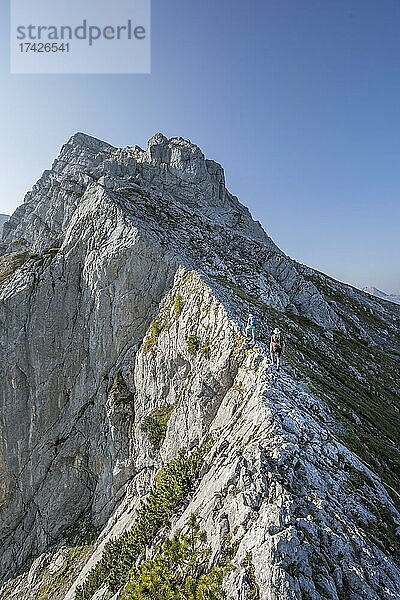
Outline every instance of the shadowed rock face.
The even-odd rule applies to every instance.
[[[101,556],[105,542],[130,528],[161,464],[172,461],[181,448],[191,449],[208,441],[205,462],[194,492],[172,518],[172,530],[183,527],[192,512],[199,513],[216,563],[228,544],[234,548],[233,567],[223,582],[229,597],[237,599],[348,598],[360,599],[394,598],[399,590],[397,497],[399,465],[397,434],[398,404],[399,309],[296,263],[280,251],[242,204],[226,188],[222,166],[205,158],[199,148],[186,140],[154,135],[145,151],[137,146],[119,149],[80,133],[73,136],[4,227],[0,250],[0,411],[1,517],[0,532],[1,598],[34,598],[53,586],[51,598],[74,598],[74,591]],[[268,341],[270,329],[279,324],[287,340],[287,364],[279,377],[268,363]],[[156,445],[142,428],[144,418],[169,405],[164,433]],[[245,351],[242,324],[250,310],[259,316],[258,345]],[[75,532],[89,523],[103,532],[80,553]],[[105,588],[96,597],[106,599],[112,596]]]
[[[4,223],[9,219],[9,217],[8,215],[0,214],[0,235],[1,235]]]

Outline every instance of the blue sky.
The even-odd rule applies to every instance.
[[[292,257],[356,286],[374,285],[388,291],[400,291],[399,255],[400,129],[400,6],[399,0],[220,0],[152,0],[152,75],[31,76],[9,75],[8,26],[9,17],[7,3],[0,8],[0,137],[0,212],[10,213],[23,199],[24,194],[50,164],[64,142],[73,132],[81,130],[119,146],[138,144],[142,146],[156,132],[186,137],[199,144],[207,156],[224,164],[228,186],[252,212],[275,242]]]

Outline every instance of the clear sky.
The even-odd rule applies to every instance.
[[[0,212],[9,213],[23,200],[24,194],[50,164],[64,142],[73,132],[84,131],[118,146],[144,144],[155,132],[186,137],[199,145],[208,157],[224,164],[228,186],[252,212],[275,242],[292,257],[355,286],[374,285],[386,291],[400,292],[399,256],[400,184],[400,0],[153,0],[152,7],[152,75],[29,76],[9,74],[8,2],[2,2],[0,10],[0,169]]]

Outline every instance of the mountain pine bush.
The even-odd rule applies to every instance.
[[[120,588],[126,584],[130,571],[160,529],[168,525],[172,516],[183,502],[192,492],[203,461],[204,448],[197,448],[190,455],[184,450],[180,450],[176,458],[162,468],[156,484],[138,510],[136,520],[132,528],[117,539],[109,541],[105,546],[101,560],[90,572],[82,587],[77,588],[75,600],[89,600],[102,585],[106,584],[109,590],[115,594]]]
[[[161,549],[156,555],[139,566],[132,569],[129,576],[129,582],[121,596],[121,600],[163,600],[167,599],[176,600],[223,600],[225,596],[222,585],[225,569],[221,566],[209,568],[210,548],[206,546],[206,533],[200,530],[199,521],[194,514],[189,520],[187,533],[176,534],[172,539],[166,539]]]
[[[147,416],[142,420],[141,427],[142,431],[147,435],[149,441],[155,448],[159,448],[164,440],[166,435],[168,422],[170,418],[173,408],[173,406],[165,405],[155,409]]]

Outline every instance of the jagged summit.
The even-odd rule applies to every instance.
[[[207,160],[199,147],[190,141],[180,137],[173,137],[169,139],[162,133],[157,133],[148,140],[146,151],[137,146],[122,148],[117,148],[105,142],[84,133],[78,132],[72,136],[63,147],[60,158],[70,154],[71,148],[81,148],[91,152],[96,152],[114,155],[116,161],[120,157],[130,155],[135,157],[139,162],[157,165],[163,164],[169,165],[177,177],[193,182],[199,182],[211,176],[225,185],[224,173],[221,165],[211,160]]]
[[[81,132],[77,132],[70,137],[66,145],[73,146],[81,146],[92,149],[102,149],[106,150],[111,149],[115,149],[114,147],[106,142],[92,136],[88,134]]]
[[[188,204],[189,211],[208,218],[212,221],[218,220],[236,227],[242,223],[247,226],[249,235],[264,238],[264,233],[259,225],[254,224],[248,211],[227,191],[222,167],[213,161],[206,160],[199,147],[181,138],[168,139],[160,133],[150,138],[146,151],[137,147],[117,148],[83,133],[77,133],[62,147],[59,157],[55,160],[51,171],[46,171],[31,192],[26,195],[23,206],[18,209],[11,219],[6,231],[15,232],[18,227],[18,223],[30,214],[33,220],[38,215],[52,215],[50,221],[54,222],[54,210],[48,203],[57,204],[58,214],[57,230],[65,228],[74,209],[78,206],[78,199],[83,197],[87,189],[96,184],[110,191],[124,188],[124,194],[139,188],[148,195],[150,201],[157,203],[159,199],[153,195],[162,195],[172,203],[182,201]],[[58,201],[55,194],[57,187],[60,192],[69,192],[70,198],[63,198]],[[195,186],[199,189],[194,193],[186,194],[187,186]],[[49,193],[45,198],[42,192],[47,189]]]
[[[293,262],[281,252],[264,231],[259,223],[253,220],[248,210],[226,189],[223,168],[213,161],[207,160],[197,146],[181,138],[168,139],[159,133],[151,138],[145,151],[137,148],[116,148],[78,132],[62,149],[51,170],[45,172],[6,225],[0,252],[23,251],[29,248],[41,252],[47,248],[61,246],[71,224],[86,211],[96,223],[96,215],[102,216],[105,212],[117,210],[121,217],[140,224],[156,242],[211,277],[228,277],[236,286],[242,279],[251,292],[267,295],[277,308],[291,304],[296,312],[297,304],[301,305],[309,316],[329,327],[337,323],[337,318],[311,283],[303,279]]]
[[[338,282],[287,257],[226,187],[223,169],[189,141],[155,134],[145,150],[138,147],[117,148],[80,133],[72,137],[5,225],[0,248],[0,551],[0,600],[76,599],[127,600],[134,594],[128,579],[143,580],[143,559],[158,556],[162,539],[188,527],[194,512],[208,537],[202,569],[229,600],[345,600],[393,600],[400,594],[399,509],[398,377],[400,308]],[[283,372],[277,374],[270,365],[268,344],[271,329],[279,325],[288,346]],[[257,344],[247,347],[242,330],[249,311],[258,316]],[[183,558],[174,565],[174,573],[186,574]]]

